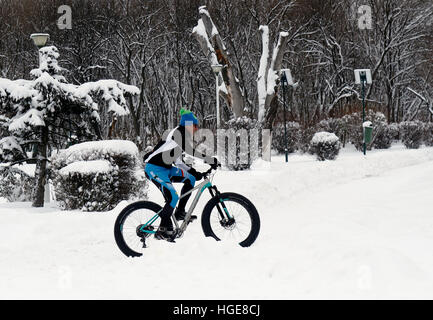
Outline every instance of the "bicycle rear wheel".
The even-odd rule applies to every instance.
[[[153,231],[157,230],[159,225],[160,219],[156,220],[155,218],[162,209],[162,207],[155,203],[146,201],[140,201],[131,204],[124,208],[117,217],[114,228],[114,234],[117,246],[127,257],[137,257],[142,256],[146,239],[153,235]],[[154,222],[146,226],[147,222],[154,220]]]
[[[260,220],[259,215],[254,205],[248,199],[241,195],[234,193],[223,193],[218,197],[212,198],[206,205],[203,211],[202,218],[202,226],[205,236],[212,237],[216,240],[231,241],[237,243],[243,247],[247,247],[254,243],[258,236],[260,229]]]

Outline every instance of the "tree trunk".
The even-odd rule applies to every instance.
[[[32,207],[44,207],[44,195],[46,182],[47,172],[47,159],[48,139],[49,135],[48,128],[45,126],[40,128],[41,134],[41,139],[39,143],[38,150],[36,169],[36,184],[33,193],[33,202]]]
[[[271,62],[269,67],[267,71],[267,78],[266,82],[267,84],[265,102],[264,108],[265,108],[264,116],[262,121],[264,129],[271,129],[274,121],[277,115],[279,106],[278,97],[278,93],[280,86],[280,71],[286,46],[287,45],[288,35],[286,32],[280,32],[278,41],[277,45],[273,49],[273,54]]]

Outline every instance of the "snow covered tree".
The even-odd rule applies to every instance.
[[[120,116],[128,114],[127,104],[125,96],[129,94],[134,95],[139,94],[139,89],[133,86],[129,86],[114,80],[103,80],[76,85],[67,83],[65,78],[61,73],[65,70],[58,65],[59,52],[57,48],[53,46],[40,48],[40,64],[38,68],[31,71],[32,80],[10,80],[0,78],[0,101],[3,110],[11,114],[8,129],[13,135],[17,144],[23,148],[28,147],[29,143],[35,146],[33,159],[36,163],[36,183],[33,193],[33,206],[39,207],[44,205],[44,192],[47,176],[47,166],[50,151],[55,147],[64,147],[70,144],[82,141],[98,139],[100,135],[98,124],[100,120],[99,111],[104,108],[113,115]]]
[[[249,102],[246,97],[246,88],[242,86],[235,74],[243,74],[239,64],[236,66],[233,62],[234,58],[232,53],[228,50],[221,36],[206,7],[202,5],[199,9],[200,18],[197,24],[193,30],[193,34],[197,40],[210,65],[214,65],[219,64],[225,66],[221,72],[223,82],[220,88],[220,94],[224,99],[232,112],[234,118],[239,118],[245,115],[248,110],[247,106]],[[270,44],[269,29],[268,25],[262,25],[258,28],[262,38],[262,53],[258,70],[257,81],[258,111],[255,117],[265,128],[271,128],[274,119],[275,119],[278,107],[278,100],[276,96],[279,88],[279,72],[281,68],[282,61],[286,46],[289,36],[288,32],[280,32],[277,43],[274,48],[273,52],[270,51]],[[290,1],[284,5],[290,8]]]
[[[425,53],[429,51],[427,47],[429,43],[428,39],[431,35],[432,29],[429,25],[433,17],[433,6],[431,1],[416,0],[410,1],[376,0],[369,0],[368,3],[372,9],[372,13],[375,18],[375,25],[370,32],[361,33],[361,49],[368,54],[365,61],[371,66],[373,79],[376,79],[375,84],[367,89],[367,98],[375,97],[385,105],[388,122],[399,122],[405,119],[409,120],[411,115],[406,114],[414,112],[413,93],[405,89],[413,84],[418,92],[418,81],[419,76],[416,71],[429,65],[429,57],[431,60],[431,52],[425,57]]]

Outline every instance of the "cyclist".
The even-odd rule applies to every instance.
[[[214,169],[218,168],[219,162],[215,157],[209,157],[202,153],[196,151],[193,146],[192,139],[194,134],[198,129],[198,120],[194,114],[190,111],[182,108],[180,111],[181,118],[180,125],[173,129],[160,140],[153,150],[148,153],[144,156],[145,170],[146,175],[158,188],[162,193],[165,199],[166,203],[160,215],[161,219],[161,223],[155,235],[156,239],[174,242],[173,237],[174,232],[171,217],[178,201],[179,197],[171,182],[184,183],[181,192],[182,195],[193,189],[195,182],[202,179],[202,174],[183,162],[183,153],[202,159]],[[176,220],[183,220],[186,214],[185,209],[186,204],[191,195],[191,193],[181,199],[175,214]],[[191,218],[196,219],[196,215]]]

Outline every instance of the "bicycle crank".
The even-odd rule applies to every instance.
[[[145,242],[147,237],[148,238],[151,234],[151,232],[145,232],[148,231],[153,231],[155,227],[151,226],[147,226],[143,228],[143,225],[139,225],[136,229],[136,233],[139,238],[140,238],[140,242],[144,243],[143,244],[143,248],[147,248],[146,242]]]

